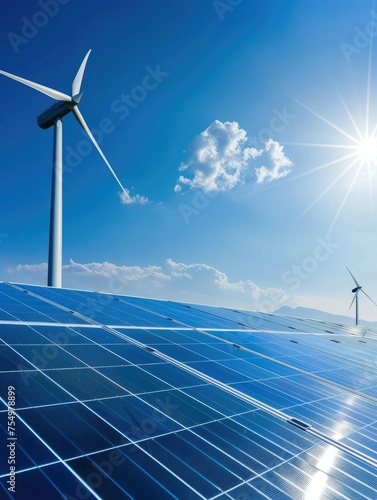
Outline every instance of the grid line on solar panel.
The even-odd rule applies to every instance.
[[[59,374],[59,370],[54,370],[49,374],[51,379],[53,380],[57,378],[57,374]],[[92,369],[91,371],[97,372],[100,376],[105,376],[103,377],[107,378],[105,374]],[[85,394],[82,391],[78,393],[76,392],[76,398],[78,395],[82,398]],[[66,379],[65,382],[67,383],[67,379],[66,378],[68,373],[68,371],[67,371],[64,377],[57,380],[63,381],[62,380]],[[81,387],[83,383],[82,372],[81,370],[80,383]],[[122,385],[117,384],[115,382],[115,385],[118,385],[121,390],[124,390]],[[74,384],[70,389],[72,392],[74,385],[75,387],[76,385],[76,390],[77,392],[77,384]],[[114,382],[109,379],[108,380],[114,387]],[[143,378],[144,378],[144,382],[145,384],[145,379],[146,373],[144,372],[145,374]],[[74,396],[74,395],[70,393],[70,391],[67,392],[72,396]],[[100,346],[102,350],[105,347],[101,346]],[[93,374],[90,376],[93,377]],[[61,384],[60,387],[62,388]],[[136,365],[135,368],[137,368]],[[55,382],[57,382],[56,379]],[[102,384],[103,386],[103,381]]]
[[[244,465],[249,469],[251,475],[255,476],[266,470],[273,465],[271,465],[270,461],[268,466],[263,462],[263,458],[266,458],[268,451],[260,447],[251,440],[248,443],[249,447],[249,451],[243,447],[239,447],[227,439],[223,439],[216,433],[210,431],[206,432],[207,428],[211,423],[204,426],[199,426],[195,429],[193,431],[196,435],[205,439],[213,445],[217,446],[219,450],[224,451]],[[276,456],[271,459],[276,460]],[[266,454],[262,454],[264,450]],[[246,480],[245,476],[243,479]]]
[[[372,500],[375,498],[375,491],[371,488],[363,484],[359,484],[355,480],[353,488],[350,484],[349,476],[343,473],[341,469],[337,466],[337,461],[340,459],[341,451],[329,447],[323,451],[316,464],[313,460],[306,461],[308,456],[312,450],[308,450],[308,452],[303,452],[302,456],[297,456],[291,461],[285,464],[279,465],[274,472],[279,474],[279,483],[283,486],[283,490],[288,493],[290,486],[284,476],[294,477],[295,484],[300,486],[302,492],[306,494],[305,498],[312,498],[310,497],[322,498],[327,488],[337,498],[354,499],[359,498],[361,499],[368,498]],[[321,475],[323,481],[317,481],[313,480],[316,476]],[[287,468],[293,468],[293,473],[287,471]],[[331,474],[329,474],[330,465],[332,468]],[[270,470],[266,475],[270,476]],[[285,480],[282,483],[281,479]]]
[[[228,426],[231,421],[231,420],[227,418],[222,418],[224,419],[217,420],[213,422],[214,423],[221,424],[223,421]],[[178,433],[185,431],[188,431],[188,428],[182,428],[175,431],[175,434]],[[198,427],[199,426],[194,426],[194,427],[190,429],[190,432],[194,432],[195,435],[197,433],[195,432]],[[237,433],[239,436],[239,440],[243,435],[244,431],[242,432],[238,431]],[[85,455],[89,455],[97,453],[96,451],[92,451],[92,452],[88,451]],[[145,439],[139,436],[138,437],[140,438],[140,442],[145,441]],[[252,433],[253,435],[255,440],[255,436],[257,436],[258,435],[253,432]],[[210,422],[206,425],[210,425],[213,423]],[[160,434],[163,435],[169,435],[166,433],[164,434]],[[205,440],[209,443],[211,441]],[[110,447],[107,451],[111,449]],[[217,447],[219,450],[221,449]]]
[[[56,465],[62,463],[58,460],[56,459],[54,460],[40,465],[36,465],[28,467],[23,468],[23,467],[17,469],[17,473],[22,473],[31,471],[35,470],[39,468],[47,467],[51,465]],[[9,477],[9,471],[5,472],[7,473],[0,474],[0,479],[3,479]]]
[[[375,449],[376,437],[376,433],[372,434],[373,435],[368,435],[368,429],[362,429],[365,431],[361,433],[358,429],[358,432],[345,436],[340,440],[345,444],[347,444],[353,448],[358,450],[377,459],[377,452]]]
[[[357,479],[357,472],[361,465],[339,451],[330,446],[325,447],[321,446],[316,446],[269,470],[250,480],[247,484],[254,487],[261,493],[268,493],[267,498],[276,498],[270,495],[270,486],[276,487],[280,486],[280,490],[289,498],[327,498],[326,490],[332,491],[331,497],[348,499],[365,498],[375,500],[375,491],[372,485],[376,478],[374,470],[367,484]],[[291,485],[297,486],[302,490],[301,494],[295,494]],[[345,460],[349,465],[347,472],[343,471]],[[232,490],[238,493],[241,488],[239,487]],[[336,464],[341,460],[343,462],[341,466]],[[271,481],[271,476],[276,479]],[[237,496],[229,495],[233,498]],[[314,456],[313,451],[317,452]],[[294,478],[293,482],[290,478]]]
[[[89,486],[82,481],[82,480],[68,464],[59,456],[53,448],[38,435],[35,431],[23,418],[23,417],[18,414],[16,418],[29,429],[38,439],[58,460],[58,461],[66,467],[89,491],[97,497],[95,498],[99,498],[95,493],[95,492],[91,490],[90,486]]]
[[[17,439],[18,437],[17,446],[17,471],[27,470],[45,463],[48,464],[54,463],[58,460],[20,420],[17,424]],[[5,459],[2,458],[0,466],[0,477],[5,477],[9,476],[9,465]],[[5,419],[1,421],[6,424],[0,426],[1,430],[4,431],[3,436],[7,436],[6,421]],[[25,443],[29,446],[26,448]]]
[[[70,366],[91,366],[83,360],[81,360],[70,352],[70,350],[79,354],[75,348],[71,346],[64,346],[58,345],[52,342],[44,345],[36,345],[32,348],[24,345],[20,345],[16,344],[13,346],[3,341],[5,345],[0,347],[0,349],[7,347],[21,357],[30,367],[32,366],[37,369],[58,368],[57,363],[63,363],[62,367],[67,367],[66,362]],[[124,358],[106,347],[95,342],[91,341],[93,345],[86,348],[86,352],[81,354],[88,356],[88,350],[93,349],[100,350],[101,354],[105,353],[108,357],[103,360],[109,362],[109,354],[114,364],[120,364],[122,359],[123,364],[129,364],[129,362]],[[35,361],[42,362],[42,366],[37,366]],[[89,352],[89,359],[93,362],[93,357],[91,357]],[[27,366],[23,366],[23,369],[27,369]],[[54,364],[50,365],[52,361]]]
[[[277,325],[280,329],[284,320],[281,323],[274,321],[275,317],[273,314],[252,312],[248,311],[237,311],[221,307],[197,305],[193,305],[189,306],[194,310],[205,312],[212,314],[216,314],[222,317],[231,318],[240,325],[246,327],[250,327],[253,329],[268,329],[268,325]],[[238,315],[234,319],[234,314]]]
[[[62,311],[60,307],[46,308],[46,305],[40,300],[27,294],[23,293],[22,289],[13,287],[0,282],[0,298],[3,305],[7,307],[6,315],[11,315],[13,319],[21,320],[25,319],[32,320],[33,318],[40,321],[44,319],[50,322],[64,322],[64,320],[68,323],[72,322],[72,315]]]
[[[50,500],[73,499],[77,500],[79,498],[87,500],[98,499],[98,495],[94,495],[90,490],[85,488],[77,479],[75,475],[60,463],[57,463],[36,469],[32,469],[17,474],[17,488],[16,493],[18,498],[30,499],[32,490],[33,497],[38,499],[47,498]],[[4,489],[4,494],[9,498],[14,499],[15,495],[11,493],[2,485]],[[79,497],[77,494],[79,491]]]
[[[133,439],[141,439],[143,440],[148,437],[148,433],[145,434],[145,436],[142,436],[138,435],[135,433],[136,438],[135,436]],[[86,455],[90,455],[91,453],[95,453],[98,451],[91,451],[93,452],[87,451]],[[174,429],[176,430],[174,431],[185,430],[184,428],[179,429],[177,426]],[[135,400],[138,398],[134,398],[131,396],[126,396],[127,399],[133,398]],[[116,402],[119,400],[116,398],[112,399]],[[165,421],[168,419],[165,417],[164,416],[163,421]],[[42,427],[43,429],[46,424],[46,421],[45,423]],[[26,413],[24,412],[21,414],[23,415]],[[76,407],[78,403],[75,403]],[[162,434],[166,433],[166,431],[162,433]],[[126,433],[126,435],[129,435],[129,433]],[[157,420],[157,415],[156,418]],[[43,421],[43,416],[42,419]]]
[[[187,305],[171,301],[167,301],[152,299],[138,298],[126,296],[113,295],[114,299],[119,301],[123,304],[131,304],[143,311],[148,311],[153,313],[162,318],[169,317],[170,321],[188,327],[194,328],[199,327],[203,330],[203,320],[207,328],[220,327],[235,329],[244,329],[244,326],[237,322],[212,313],[206,313],[191,307],[189,315],[187,311]],[[252,326],[250,329],[253,330]]]
[[[284,321],[288,319],[291,320],[296,320],[302,322],[302,318],[287,317],[283,317],[278,315],[266,314],[263,315],[265,316],[269,316],[273,318],[278,318],[281,320],[279,321]],[[223,308],[216,308],[209,306],[201,306],[200,307],[204,307],[208,310],[209,308],[212,312],[214,310],[219,311],[220,309],[223,311],[230,311]],[[149,305],[152,302],[157,303],[158,301],[151,299],[136,299],[136,300],[140,301],[142,300],[147,301],[149,301]],[[315,323],[316,324],[321,324],[321,323],[325,324],[324,322],[313,320],[305,320],[306,323],[311,321]],[[337,325],[344,329],[348,327],[344,325],[343,325]],[[171,304],[182,306],[181,304],[177,303],[171,302]],[[106,296],[106,294],[95,294],[97,295],[103,297],[101,296]],[[90,294],[90,292],[79,292],[81,293]],[[131,300],[131,299],[135,300],[134,298],[127,297],[126,298]],[[37,287],[28,287],[34,289],[39,288]],[[68,291],[71,293],[76,293],[73,291]],[[241,314],[245,314],[248,312],[244,312]],[[164,304],[168,303],[169,304],[168,302],[164,302]],[[120,297],[124,298],[124,295]],[[212,313],[208,313],[213,315],[215,315]],[[241,312],[237,311],[235,311],[239,313]],[[26,287],[28,286],[22,285]]]
[[[212,482],[221,491],[230,483],[236,483],[256,474],[247,467],[227,454],[207,442],[203,439],[195,436],[191,431],[187,430],[180,433],[169,436],[162,436],[153,441],[161,446],[167,451],[174,450],[170,452],[174,457],[184,462],[200,473]],[[172,447],[172,440],[174,443]]]
[[[177,360],[157,351],[156,350],[153,354],[160,357],[166,361],[165,366],[167,362],[173,364],[178,368],[183,368],[184,364],[180,361],[177,362]],[[226,389],[220,384],[215,385],[217,381],[215,379],[211,380],[211,376],[207,379],[202,374],[193,372],[192,370],[188,370],[187,373],[191,373],[191,375],[197,376],[203,380],[207,380],[208,384],[212,384],[218,388]],[[131,339],[136,348],[142,348],[146,346],[142,343],[136,342],[135,339]],[[113,329],[107,327],[105,328],[109,335],[116,335],[120,333],[114,332]],[[228,394],[233,394],[234,397],[241,399],[242,395],[237,393],[233,391],[228,391]],[[148,369],[148,371],[153,371],[153,366],[156,367],[156,364],[145,365]],[[325,440],[321,433],[316,431],[316,429],[312,430],[316,432],[316,434],[320,439]],[[186,345],[185,351],[180,351],[183,352],[188,351],[195,352],[195,350],[190,349],[190,345]],[[128,336],[120,334],[119,339],[126,341]],[[244,398],[245,402],[251,403],[251,398]],[[197,429],[201,429],[200,428],[199,424],[196,424]],[[192,387],[186,389],[193,389],[196,387]],[[208,406],[210,409],[211,405],[209,402]],[[224,339],[221,339],[222,343],[224,343]],[[260,409],[260,404],[256,406]],[[206,338],[207,342],[209,339],[207,336]],[[311,429],[309,428],[306,430],[311,431]],[[364,461],[365,457],[361,456]],[[373,436],[373,432],[371,432],[372,438]],[[351,450],[352,454],[355,450]],[[344,446],[343,449],[347,449]],[[215,341],[214,338],[213,336],[213,341]],[[194,431],[192,429],[190,432]],[[180,430],[179,434],[182,432]],[[260,356],[260,353],[257,355]],[[272,361],[276,361],[276,359]],[[267,382],[263,382],[264,384]],[[215,420],[215,422],[217,421],[219,420]],[[371,431],[373,430],[371,427]],[[330,442],[332,441],[326,440]],[[338,448],[342,449],[341,447]],[[107,399],[110,400],[110,398]],[[243,346],[246,347],[248,346]],[[297,369],[296,372],[297,374]],[[199,399],[199,394],[198,397]],[[284,415],[279,415],[282,416]]]
[[[80,313],[74,313],[87,322],[97,326],[101,326],[104,329],[115,335],[120,336],[123,338],[126,338],[122,334],[117,331],[102,324],[95,320],[90,317],[86,317]],[[55,306],[64,310],[69,310],[64,306],[62,306],[44,297],[40,297],[36,294],[33,292],[28,292],[34,295],[32,296],[38,297],[43,301],[50,303]],[[134,343],[136,343],[140,346],[142,346],[143,345],[139,342],[133,340]],[[15,285],[11,285],[18,288],[20,288],[19,287]],[[162,317],[164,317],[161,315],[156,315]],[[142,308],[139,309],[143,310]],[[21,287],[20,290],[22,290]]]
[[[93,325],[82,323],[77,324],[73,323],[56,322],[40,321],[18,321],[20,320],[14,321],[10,321],[0,320],[0,326],[18,326],[21,324],[25,326],[35,327],[36,326],[49,326],[54,327],[54,326],[74,328],[77,327],[84,328],[88,328]]]
[[[347,339],[345,343],[343,339],[339,341],[341,345],[336,345],[328,343],[324,343],[322,338],[311,335],[312,336],[307,336],[302,340],[297,341],[302,347],[315,350],[339,359],[358,365],[371,366],[375,366],[374,355],[369,346],[363,347],[359,345],[355,345],[355,339]],[[320,348],[312,344],[321,344]]]
[[[169,361],[175,362],[175,363],[177,362],[173,359],[169,357],[169,359],[168,357]],[[117,332],[113,332],[117,334],[119,333]],[[107,329],[109,330],[108,327]],[[200,376],[200,373],[199,374]]]
[[[143,446],[146,447],[148,445],[146,444]],[[189,441],[191,441],[190,439]],[[200,448],[201,450],[201,447]],[[168,449],[167,450],[168,452]],[[184,458],[184,457],[183,456],[183,458]]]
[[[307,349],[316,350],[322,352],[326,355],[331,355],[331,359],[336,358],[343,359],[348,362],[351,362],[358,365],[361,364],[365,364],[365,357],[370,358],[371,363],[374,361],[372,353],[369,353],[364,356],[364,352],[360,354],[353,345],[354,348],[350,350],[347,346],[340,346],[338,347],[331,344],[324,345],[322,341],[322,349],[319,349],[314,346],[308,345],[301,343],[300,351]],[[267,332],[263,332],[264,337],[263,341],[272,344],[279,341],[284,343],[280,345],[287,345],[288,339],[280,338],[275,336],[279,334],[268,334],[266,339],[266,334]],[[253,340],[254,342],[258,336],[258,332],[252,334]],[[307,335],[305,340],[310,341],[316,340],[316,338],[312,336],[309,339]],[[364,363],[360,362],[359,358],[362,354]],[[245,333],[243,332],[238,332],[239,337]],[[343,354],[338,353],[340,349]],[[325,348],[329,351],[328,354]],[[345,356],[348,354],[348,357]]]
[[[365,459],[369,461],[369,463],[372,463],[368,457],[362,457],[362,455],[357,453],[354,454],[360,458]],[[318,436],[322,435],[322,437],[325,437],[324,435],[323,435],[319,432],[315,431],[315,434]],[[354,453],[355,450],[346,450],[349,451],[350,453]],[[334,441],[330,439],[330,442],[332,442],[334,443]],[[326,437],[326,439],[327,440],[329,440],[329,438]],[[339,445],[340,444],[336,443],[334,444]],[[375,463],[377,463],[376,461]]]
[[[116,324],[138,326],[158,326],[171,327],[171,322],[165,316],[145,309],[137,305],[131,304],[125,301],[116,300],[113,295],[108,294],[73,290],[41,288],[27,285],[21,285],[19,286],[26,289],[32,294],[49,303],[57,305],[67,310],[72,310],[77,317],[84,318],[98,324],[104,324],[111,325],[116,319]],[[123,307],[119,307],[121,301]],[[142,310],[143,316],[139,316]],[[126,317],[127,321],[123,318]]]
[[[267,354],[266,353],[266,349],[264,349],[264,352],[260,352],[258,346],[254,346],[252,349],[246,345],[241,345],[241,348],[248,352],[258,355],[267,359],[273,360],[276,363],[304,374],[310,377],[318,379],[333,385],[334,387],[338,387],[342,389],[345,389],[353,393],[356,393],[363,397],[373,400],[375,399],[374,397],[356,390],[350,386],[348,387],[343,384],[338,382],[335,380],[331,380],[324,377],[300,368],[289,362],[291,360],[288,356],[288,362],[282,361],[282,360]],[[229,340],[225,339],[224,340],[229,343],[233,340],[239,342],[241,333],[239,332],[236,337],[232,337],[228,335]],[[318,361],[322,363],[322,358]],[[355,376],[350,377],[354,380]]]
[[[284,487],[281,481],[272,481],[268,479],[269,476],[276,474],[274,471],[283,467],[291,466],[291,462],[296,458],[298,458],[298,455],[290,458],[281,463],[276,464],[270,467],[266,470],[259,473],[256,477],[251,479],[244,483],[247,489],[243,488],[244,492],[240,495],[240,491],[242,488],[238,485],[230,489],[225,492],[232,498],[243,498],[242,495],[246,495],[245,499],[254,499],[254,496],[249,496],[254,485],[259,493],[266,493],[266,496],[262,497],[272,499],[274,498],[279,499],[286,498],[289,500],[295,499],[312,498],[305,495],[305,491],[296,488],[294,483],[287,481],[290,487]],[[271,489],[278,492],[276,497],[276,493],[271,494]],[[222,498],[222,494],[213,498]],[[286,481],[285,477],[281,477],[282,481]],[[237,495],[232,496],[232,493],[237,493]],[[300,470],[294,469],[298,472]],[[257,486],[258,482],[260,486]],[[320,498],[324,498],[322,495]]]
[[[364,463],[376,468],[377,466],[377,460],[373,456],[369,455],[359,447],[353,447],[345,443],[344,440],[335,439],[328,437],[321,431],[311,427],[307,432],[322,439],[322,441],[332,444],[338,449],[363,462]]]
[[[101,453],[80,459],[71,461],[72,466],[80,473],[89,477],[93,470],[96,470],[98,480],[97,487],[98,492],[104,499],[107,495],[111,498],[119,498],[125,496],[129,496],[129,498],[137,498],[140,494],[140,485],[142,485],[143,495],[147,498],[166,498],[171,496],[175,498],[185,497],[189,498],[196,492],[194,487],[175,475],[171,471],[141,449],[137,448],[132,448],[131,453],[128,447],[119,450],[120,455],[119,458],[124,466],[121,470],[113,466],[112,474],[108,474],[101,469],[101,464],[106,463],[107,455]]]
[[[100,322],[96,322],[90,317],[93,313],[92,309],[87,308],[83,311],[87,314],[89,313],[89,317],[84,315],[81,311],[74,311],[64,305],[51,299],[47,297],[51,294],[57,295],[56,290],[46,289],[39,287],[22,286],[14,284],[9,284],[9,286],[19,291],[23,291],[27,292],[28,296],[39,300],[46,305],[56,307],[68,313],[72,314],[77,321],[83,320],[91,323],[100,325]],[[79,302],[79,309],[83,308],[83,304]],[[66,291],[63,289],[57,289],[63,293]],[[34,291],[36,288],[39,294]],[[47,296],[40,295],[41,293]],[[72,291],[73,294],[77,292]]]
[[[343,396],[339,398],[333,397],[325,398],[321,400],[312,401],[289,407],[289,412],[292,416],[303,419],[313,423],[318,427],[323,428],[327,434],[336,435],[344,435],[347,429],[357,429],[361,430],[365,425],[375,422],[375,418],[369,417],[362,413],[362,406],[360,406],[360,398],[355,398],[349,406],[348,398]],[[375,406],[374,406],[370,415],[375,414]],[[357,408],[352,409],[352,405]],[[334,414],[338,418],[334,419]],[[350,407],[350,412],[347,411]]]
[[[233,317],[233,320],[247,322],[255,328],[258,329],[268,330],[267,325],[275,324],[280,330],[283,325],[290,327],[295,324],[300,332],[314,332],[326,331],[330,328],[335,331],[327,333],[333,333],[337,331],[344,335],[346,333],[353,335],[359,336],[369,332],[373,335],[377,334],[376,329],[365,327],[347,325],[334,323],[329,321],[324,322],[320,320],[301,318],[292,316],[288,316],[274,313],[261,313],[246,311],[241,311],[233,310],[221,307],[197,305],[192,305],[193,308],[207,312],[216,311],[217,315],[221,313],[224,317]],[[238,315],[234,320],[234,314]]]
[[[271,383],[275,380],[279,380],[277,379],[271,379],[271,381],[270,382],[266,381],[265,384],[267,384]],[[326,399],[325,397],[324,399]],[[283,381],[282,382],[283,384]],[[307,381],[306,382],[307,384]]]

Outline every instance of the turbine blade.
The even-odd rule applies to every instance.
[[[355,301],[356,297],[356,293],[353,298],[349,307],[349,311],[350,310],[352,306],[354,301]]]
[[[359,287],[360,285],[359,284],[351,272],[347,266],[346,267],[347,269],[354,281],[356,285],[357,286]]]
[[[124,193],[129,197],[129,194],[122,184],[109,163],[101,149],[96,140],[92,134],[83,117],[77,106],[72,109],[72,111],[76,118],[79,123],[88,135],[91,140],[103,159],[113,175],[115,179],[121,188]]]
[[[69,102],[71,101],[71,97],[63,93],[42,85],[36,83],[20,77],[11,74],[4,71],[0,70],[0,74],[1,74],[15,80],[36,90],[56,100]]]
[[[91,52],[91,48],[84,58],[81,64],[77,74],[72,84],[72,96],[74,96],[80,93],[80,92],[83,76],[85,69],[87,61]]]
[[[363,295],[365,295],[377,306],[376,302],[374,302],[374,300],[362,289],[361,288],[361,292],[365,294]]]

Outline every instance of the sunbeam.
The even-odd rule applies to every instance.
[[[298,216],[294,222],[295,223],[299,221],[323,196],[346,174],[354,165],[357,161],[357,157],[353,162],[334,179],[327,187],[310,205]]]
[[[373,211],[373,189],[372,178],[377,162],[377,123],[371,123],[371,90],[373,42],[371,38],[368,59],[368,68],[365,101],[365,110],[364,123],[360,126],[351,111],[349,106],[336,87],[335,89],[341,104],[355,133],[350,133],[345,125],[339,125],[296,98],[290,95],[289,97],[312,115],[347,139],[348,143],[298,142],[284,142],[284,145],[307,148],[328,149],[343,151],[337,158],[315,167],[295,176],[293,180],[303,177],[334,166],[346,165],[327,186],[300,214],[295,220],[294,224],[303,218],[305,214],[317,204],[347,173],[356,168],[355,172],[329,227],[328,234],[332,231],[360,175],[364,173],[368,175],[370,204]]]

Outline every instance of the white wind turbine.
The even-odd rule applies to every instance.
[[[0,70],[0,73],[6,76],[32,88],[58,101],[50,107],[38,117],[38,125],[44,130],[54,125],[53,162],[50,219],[49,249],[48,266],[48,286],[61,287],[62,281],[62,167],[62,118],[72,111],[77,120],[89,137],[100,154],[127,198],[129,198],[129,193],[123,186],[105,156],[93,135],[87,125],[77,106],[82,96],[81,85],[86,64],[91,51],[90,49],[83,60],[75,78],[72,84],[71,96],[25,79]]]
[[[348,271],[353,279],[355,283],[356,287],[352,289],[352,293],[354,293],[355,294],[350,305],[349,310],[350,310],[354,301],[356,302],[356,325],[358,325],[359,321],[359,310],[358,299],[358,295],[360,291],[366,295],[377,307],[377,305],[369,295],[363,290],[362,291],[362,286],[360,285],[352,274],[350,270],[346,267]]]

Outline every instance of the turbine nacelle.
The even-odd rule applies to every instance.
[[[53,126],[57,118],[62,118],[71,112],[74,107],[79,103],[72,100],[71,102],[63,101],[58,101],[50,107],[40,115],[38,116],[37,121],[38,125],[43,129],[47,129],[52,126]]]
[[[81,92],[72,96],[69,101],[65,100],[58,101],[39,116],[37,120],[38,125],[43,129],[47,129],[55,124],[57,118],[62,118],[72,111],[74,107],[78,105],[82,97],[83,92]]]
[[[58,101],[53,105],[51,106],[38,117],[37,122],[39,126],[43,129],[47,129],[54,125],[55,121],[59,118],[61,119],[72,111],[74,107],[78,105],[82,97],[83,91],[77,94],[72,96],[70,101],[64,100]]]
[[[358,286],[352,289],[352,293],[356,293],[361,290],[362,287],[360,286]]]
[[[71,101],[58,101],[51,106],[38,117],[37,122],[39,126],[43,129],[47,129],[55,124],[57,118],[62,118],[72,111],[74,107],[78,105],[84,92],[82,92],[71,97]]]

